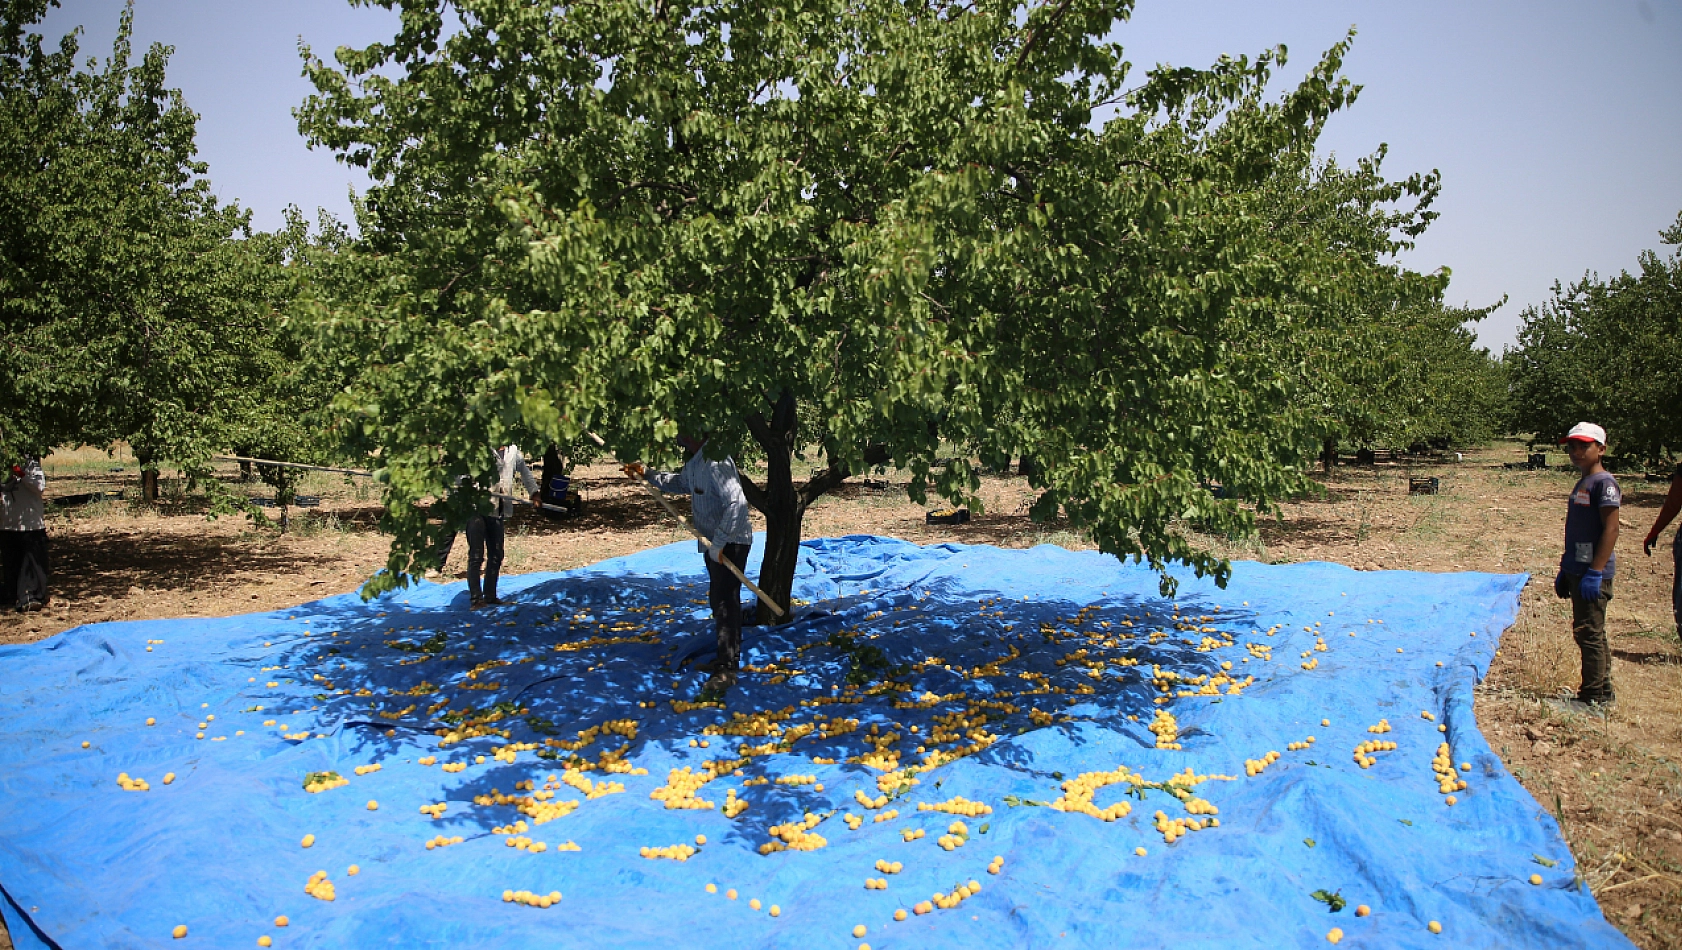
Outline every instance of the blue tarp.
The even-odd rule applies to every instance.
[[[503,579],[515,606],[470,613],[461,584],[425,584],[365,603],[348,594],[262,615],[101,624],[0,651],[0,904],[18,947],[253,946],[265,934],[279,947],[463,946],[733,947],[1322,946],[1334,927],[1355,947],[1628,946],[1583,887],[1554,820],[1509,774],[1476,729],[1470,699],[1516,609],[1524,575],[1357,572],[1337,564],[1236,564],[1228,589],[1182,575],[1176,600],[1161,599],[1151,571],[1097,554],[847,537],[806,542],[796,585],[799,622],[749,637],[742,683],[721,707],[690,708],[702,674],[668,667],[710,628],[702,566],[692,544],[675,544],[573,571]],[[503,900],[505,890],[563,896],[547,909]],[[349,784],[308,793],[306,777],[331,770]],[[643,856],[642,848],[698,847],[685,861]],[[808,847],[764,854],[774,828]],[[1455,804],[1448,805],[1438,745],[1447,741]],[[305,892],[318,870],[332,883],[332,902]],[[120,772],[149,790],[119,788]],[[727,817],[731,793],[748,808]]]

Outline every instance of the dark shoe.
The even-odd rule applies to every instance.
[[[1580,692],[1576,697],[1577,701],[1587,706],[1596,707],[1608,707],[1616,703],[1615,691],[1609,689],[1603,693],[1588,694]]]
[[[471,598],[469,606],[471,610],[478,610],[483,608],[487,605],[485,599],[481,597],[479,598]]]
[[[20,612],[38,612],[45,606],[43,602],[33,600],[23,603],[20,607]]]
[[[490,594],[485,597],[483,601],[484,604],[492,606],[499,606],[504,605],[508,602],[502,600],[494,594]]]

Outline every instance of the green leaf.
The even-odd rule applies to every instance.
[[[1340,892],[1331,892],[1321,889],[1311,893],[1311,897],[1328,905],[1329,912],[1333,913],[1340,912],[1347,904],[1347,900],[1341,897]]]

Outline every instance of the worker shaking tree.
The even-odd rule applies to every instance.
[[[690,495],[695,530],[707,541],[698,541],[698,548],[704,556],[709,579],[709,601],[713,614],[718,646],[716,659],[706,668],[711,674],[703,687],[703,695],[720,694],[735,684],[740,661],[742,617],[741,584],[738,573],[745,570],[752,543],[752,525],[737,466],[729,456],[715,461],[704,455],[705,440],[679,434],[677,441],[689,458],[680,473],[649,473],[642,464],[633,462],[623,467],[627,475],[644,478],[661,492]],[[736,567],[736,572],[727,568],[725,560]]]

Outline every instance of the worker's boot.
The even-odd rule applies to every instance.
[[[714,660],[701,668],[710,674],[702,688],[701,695],[704,701],[720,701],[728,690],[736,685],[739,668],[739,629],[734,638],[728,636],[725,628],[721,627],[719,631],[719,650]]]

